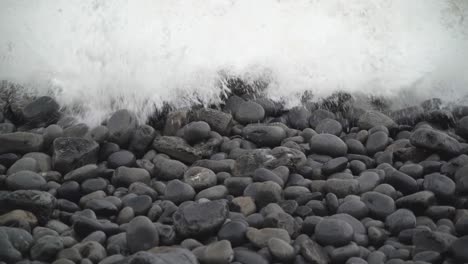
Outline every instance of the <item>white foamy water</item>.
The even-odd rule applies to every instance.
[[[92,124],[98,122],[114,109],[127,108],[135,111],[143,119],[165,100],[180,106],[196,102],[207,103],[217,102],[223,78],[220,72],[247,80],[266,79],[270,82],[266,92],[272,99],[283,99],[290,105],[297,104],[301,91],[311,90],[318,98],[339,90],[389,96],[400,102],[406,103],[437,96],[449,100],[458,100],[468,93],[468,0],[254,0],[139,0],[104,0],[1,0],[0,5],[0,78],[18,82],[40,94],[53,91],[63,106],[80,106],[79,117]]]

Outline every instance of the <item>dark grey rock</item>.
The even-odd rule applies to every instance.
[[[327,118],[322,120],[318,123],[318,124],[315,129],[316,132],[320,134],[332,134],[336,136],[338,136],[341,134],[342,130],[342,125],[337,121],[333,119]]]
[[[129,254],[128,244],[126,238],[126,234],[127,233],[123,232],[109,237],[107,241],[106,249],[108,254],[111,255],[118,254],[125,255]]]
[[[146,195],[140,195],[132,197],[131,196],[130,194],[122,199],[122,205],[125,207],[131,207],[136,215],[143,215],[147,214],[147,213],[151,207],[152,203],[152,198]]]
[[[115,169],[122,166],[129,167],[134,167],[136,163],[136,159],[135,155],[131,152],[126,150],[121,150],[116,152],[115,152],[110,155],[109,156],[107,160],[107,164],[109,168],[114,169]]]
[[[195,236],[193,237],[202,236],[208,234],[216,233],[222,225],[227,217],[229,212],[226,202],[220,200],[203,203],[188,202],[181,205],[173,215],[174,225],[178,233],[182,236]]]
[[[396,235],[397,234],[404,230],[409,229],[416,227],[416,217],[413,212],[410,211],[406,209],[399,209],[388,216],[387,215],[385,222],[390,232]]]
[[[77,123],[79,124],[74,124],[66,128],[64,128],[63,133],[63,137],[79,137],[81,138],[86,136],[89,131],[89,128],[86,124],[82,123]]]
[[[101,231],[105,233],[109,236],[112,235],[117,234],[121,232],[121,230],[118,225],[111,222],[107,220],[98,220],[83,216],[77,216],[74,220],[73,225],[73,229],[76,234],[81,237],[85,237],[90,234],[96,231]]]
[[[337,213],[341,213],[348,214],[358,219],[361,219],[367,216],[369,212],[369,210],[365,204],[361,201],[356,199],[351,199],[353,200],[343,202],[338,208]]]
[[[254,245],[258,248],[263,248],[268,246],[268,241],[273,238],[277,238],[289,243],[291,242],[290,236],[286,230],[279,228],[268,228],[258,229],[250,227],[247,230],[246,235],[247,239]]]
[[[26,231],[22,229],[10,227],[0,226],[0,258],[2,261],[6,261],[6,263],[16,263],[23,259],[23,255],[26,256],[34,240],[32,236]]]
[[[118,212],[118,208],[114,204],[109,201],[102,199],[91,199],[90,201],[86,202],[85,207],[86,208],[93,210],[98,216],[110,216],[114,215]]]
[[[88,194],[100,190],[105,191],[108,185],[108,181],[102,178],[98,177],[99,178],[89,179],[85,180],[81,185],[81,190],[83,194]]]
[[[76,249],[82,257],[87,259],[92,263],[97,263],[99,262],[106,257],[107,257],[107,253],[104,247],[99,243],[95,241],[85,241],[87,242],[82,242],[75,245],[72,248]]]
[[[144,169],[136,168],[120,167],[115,170],[113,175],[112,178],[112,184],[116,186],[122,186],[127,187],[133,183],[136,182],[142,182],[148,184],[150,181],[150,174]]]
[[[47,96],[43,96],[34,100],[25,106],[22,110],[22,115],[26,123],[30,126],[46,126],[57,121],[60,115],[59,110],[60,106],[58,104],[53,98]]]
[[[158,263],[167,263],[190,264],[198,264],[198,261],[193,253],[185,249],[177,248],[163,247],[158,250],[154,248],[152,251],[146,252],[142,251],[137,253],[128,258],[128,263],[135,264],[139,263],[143,264]]]
[[[241,102],[241,103],[237,109],[235,109],[234,114],[234,118],[240,123],[245,124],[258,122],[262,120],[265,116],[265,111],[262,106],[252,101],[244,101],[246,102]]]
[[[86,136],[91,139],[99,143],[100,144],[104,142],[108,139],[109,133],[108,127],[101,125],[95,127],[88,132]]]
[[[305,235],[300,235],[296,240],[296,242],[299,246],[299,250],[300,254],[304,257],[304,259],[310,262],[311,263],[321,264],[325,264],[329,263],[330,260],[328,255],[324,249],[317,243],[316,242]]]
[[[396,205],[400,208],[406,208],[412,211],[419,212],[423,212],[430,206],[435,204],[436,200],[434,193],[433,193],[429,191],[422,191],[413,194],[402,197],[396,200]]]
[[[176,204],[179,204],[183,202],[193,200],[193,197],[194,199],[196,193],[192,186],[186,183],[182,182],[178,180],[172,180],[167,184],[164,196],[164,198],[173,202]]]
[[[19,153],[38,152],[42,150],[43,146],[44,140],[43,136],[38,134],[25,132],[13,132],[15,133],[0,134],[0,154],[12,152],[15,153]]]
[[[216,173],[223,172],[228,172],[230,173],[234,167],[235,161],[236,160],[231,159],[211,160],[213,159],[207,160],[209,159],[201,159],[203,160],[199,160],[192,164],[194,166],[202,167],[207,168],[211,170]]]
[[[208,123],[207,123],[203,121],[196,121],[190,123],[186,125],[182,128],[183,132],[183,138],[190,144],[196,143],[205,140],[209,138],[211,129]]]
[[[35,160],[39,169],[40,172],[47,172],[51,170],[52,168],[52,160],[50,156],[44,153],[38,152],[30,152],[23,156],[23,158],[31,158]]]
[[[335,248],[331,251],[330,256],[331,259],[333,263],[338,263],[343,262],[350,258],[354,257],[358,257],[360,254],[360,248],[355,243],[351,243],[347,245],[342,247]]]
[[[53,155],[52,160],[53,168],[58,171],[62,173],[66,173],[76,168],[89,164],[97,162],[97,157],[99,149],[99,145],[94,141],[89,140],[82,138],[71,138],[61,137],[54,140],[53,145]]]
[[[275,182],[268,181],[266,182],[256,182],[249,185],[247,187],[244,191],[244,196],[249,196],[253,198],[257,206],[260,208],[270,203],[274,203],[279,202],[282,198],[282,188]]]
[[[374,156],[377,152],[385,150],[388,140],[388,134],[382,131],[380,131],[370,134],[366,142],[366,146],[367,152],[370,156]]]
[[[47,182],[42,176],[34,172],[30,171],[19,171],[7,177],[6,181],[6,185],[8,189],[13,190],[45,190]]]
[[[192,163],[197,160],[201,159],[202,155],[201,151],[191,146],[183,139],[178,137],[168,136],[163,136],[161,137],[156,137],[152,144],[153,148],[162,153],[164,153],[176,159],[186,163]]]
[[[0,134],[7,134],[15,132],[16,128],[14,124],[10,123],[0,123]]]
[[[396,126],[395,122],[389,117],[380,112],[372,110],[369,110],[359,117],[358,124],[359,128],[367,130],[373,128],[371,127],[380,126],[384,126],[388,128],[391,128]]]
[[[181,162],[176,160],[172,160],[161,156],[156,156],[154,160],[153,159],[154,167],[154,174],[158,179],[165,180],[181,179],[183,176],[186,170],[188,169],[186,165]]]
[[[20,209],[34,213],[38,219],[40,223],[45,223],[49,218],[56,204],[56,198],[49,193],[40,191],[32,190],[19,190],[12,192],[0,192],[0,211],[7,211],[16,209]]]
[[[242,129],[242,133],[243,137],[253,142],[259,146],[266,146],[271,147],[278,146],[282,143],[280,142],[287,137],[285,130],[281,127],[273,125],[251,124],[246,126]]]
[[[297,129],[302,130],[309,127],[309,121],[311,114],[305,107],[299,106],[297,107],[291,108],[287,114],[287,118],[289,125],[293,128]]]
[[[24,171],[39,172],[39,166],[36,160],[31,158],[23,157],[15,162],[8,170],[7,173],[7,175],[11,175],[12,174],[20,171]]]
[[[334,173],[343,171],[347,167],[348,163],[348,159],[344,157],[338,157],[340,158],[335,158],[330,160],[323,165],[322,168],[322,172],[327,175],[333,174]]]
[[[99,173],[98,166],[94,164],[88,164],[71,171],[64,176],[64,180],[67,181],[75,181],[80,183],[88,179],[92,179],[98,177]]]
[[[227,134],[230,130],[232,123],[232,115],[214,109],[202,108],[195,113],[193,120],[202,121],[206,122],[210,125],[211,129],[223,135]]]
[[[328,179],[325,184],[325,188],[326,192],[334,194],[340,198],[342,198],[348,195],[353,194],[358,194],[359,192],[359,183],[357,180],[351,179]]]
[[[38,239],[31,248],[30,253],[32,259],[35,260],[49,261],[55,259],[58,252],[64,248],[62,240],[57,236],[45,235]]]
[[[134,113],[132,113],[126,109],[122,109],[117,111],[111,116],[107,122],[107,127],[109,131],[109,141],[113,142],[121,146],[126,146],[131,138],[133,132],[137,127],[137,119]]]
[[[281,239],[275,238],[271,238],[267,243],[268,248],[271,255],[276,259],[280,261],[285,262],[292,260],[295,256],[295,251],[293,247],[288,243]]]
[[[366,153],[366,149],[362,143],[358,140],[354,139],[347,139],[345,142],[348,148],[348,152],[352,154],[356,154],[365,155]]]
[[[129,149],[132,153],[135,153],[138,157],[142,156],[149,147],[153,141],[156,135],[156,132],[153,127],[145,124],[137,127],[135,131],[132,134],[130,138]]]
[[[422,229],[417,231],[413,235],[412,242],[415,247],[414,252],[417,253],[424,251],[433,251],[441,253],[444,253],[448,251],[452,245],[457,239],[456,237],[448,233],[436,232],[431,231]]]
[[[328,155],[334,157],[346,156],[347,151],[347,145],[338,137],[334,135],[330,134],[319,134],[312,137],[310,141],[310,147],[312,152],[319,154]]]
[[[129,222],[129,226],[126,232],[128,247],[131,253],[135,253],[139,251],[150,249],[159,245],[159,236],[158,232],[156,228],[153,224],[147,217],[143,216],[138,216]]]
[[[218,185],[203,190],[201,191],[195,196],[195,200],[204,199],[212,200],[225,199],[228,194],[228,189],[223,185]]]
[[[464,165],[457,169],[455,174],[454,177],[456,184],[456,190],[462,193],[468,193],[468,165]]]
[[[315,228],[315,238],[320,244],[325,245],[342,246],[348,244],[353,238],[354,231],[351,225],[350,225],[344,221],[337,219],[325,219],[319,222]]]
[[[459,238],[451,244],[451,246],[450,250],[453,255],[458,261],[467,262],[468,262],[468,250],[467,252],[468,244],[468,236],[464,236]]]
[[[442,132],[437,131],[432,129],[424,128],[419,128],[411,135],[410,140],[411,144],[417,147],[424,148],[429,150],[438,151],[452,155],[457,155],[461,154],[462,150],[462,146],[457,140]]]
[[[226,240],[231,242],[232,246],[237,246],[241,245],[246,242],[246,238],[245,234],[247,230],[247,224],[243,222],[237,221],[231,221],[226,223],[220,228],[220,229],[218,233],[218,239],[221,240]]]
[[[409,176],[399,171],[394,170],[394,172],[390,174],[385,177],[385,182],[391,185],[404,194],[410,194],[415,192],[418,190],[418,186],[416,180]]]
[[[209,169],[200,167],[190,167],[184,174],[184,182],[188,184],[193,187],[196,191],[202,190],[213,186],[217,184],[217,178],[215,173]]]
[[[206,246],[200,247],[193,251],[201,263],[213,263],[226,264],[231,263],[234,257],[234,252],[229,241],[225,240],[222,240],[217,242],[212,243]]]
[[[455,182],[454,182],[449,178],[439,173],[433,173],[425,176],[423,185],[425,190],[433,192],[437,198],[444,200],[447,200],[452,199],[454,194],[455,194],[456,188]]]
[[[368,192],[361,195],[361,199],[366,205],[369,209],[370,214],[380,219],[384,219],[385,218],[396,210],[395,203],[392,198],[384,194],[376,192]]]
[[[468,139],[468,116],[466,116],[457,121],[459,122],[458,123],[456,131],[458,135],[466,139]]]

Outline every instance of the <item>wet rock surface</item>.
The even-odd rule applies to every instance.
[[[49,97],[29,98],[0,115],[0,249],[0,263],[180,263],[184,264],[267,263],[439,263],[468,263],[468,147],[468,112],[462,107],[444,108],[440,100],[429,100],[420,105],[392,111],[361,109],[331,101],[285,109],[279,104],[262,97],[251,99],[246,94],[228,98],[224,107],[175,110],[155,122],[162,126],[139,123],[136,114],[124,109],[117,111],[98,127],[89,127],[62,113],[54,99]]]

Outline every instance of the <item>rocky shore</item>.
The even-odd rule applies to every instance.
[[[437,263],[454,264],[468,263],[468,105],[443,108],[441,100],[431,99],[420,104],[392,112],[381,103],[365,110],[354,104],[352,96],[339,94],[318,102],[305,101],[303,106],[285,110],[281,105],[263,97],[240,93],[229,96],[221,106],[167,111],[154,116],[149,124],[139,124],[136,114],[124,109],[116,111],[101,125],[92,128],[71,118],[52,97],[26,97],[15,94],[0,92],[0,179],[0,263],[109,264],[113,263],[146,264],[223,264],[227,263],[248,264],[280,263],[413,264]]]

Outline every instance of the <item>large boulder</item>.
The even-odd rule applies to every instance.
[[[70,137],[61,137],[54,140],[53,145],[53,154],[52,161],[54,169],[62,173],[66,173],[72,170],[83,166],[92,163],[96,163],[98,159],[99,145],[95,141],[82,138]]]

